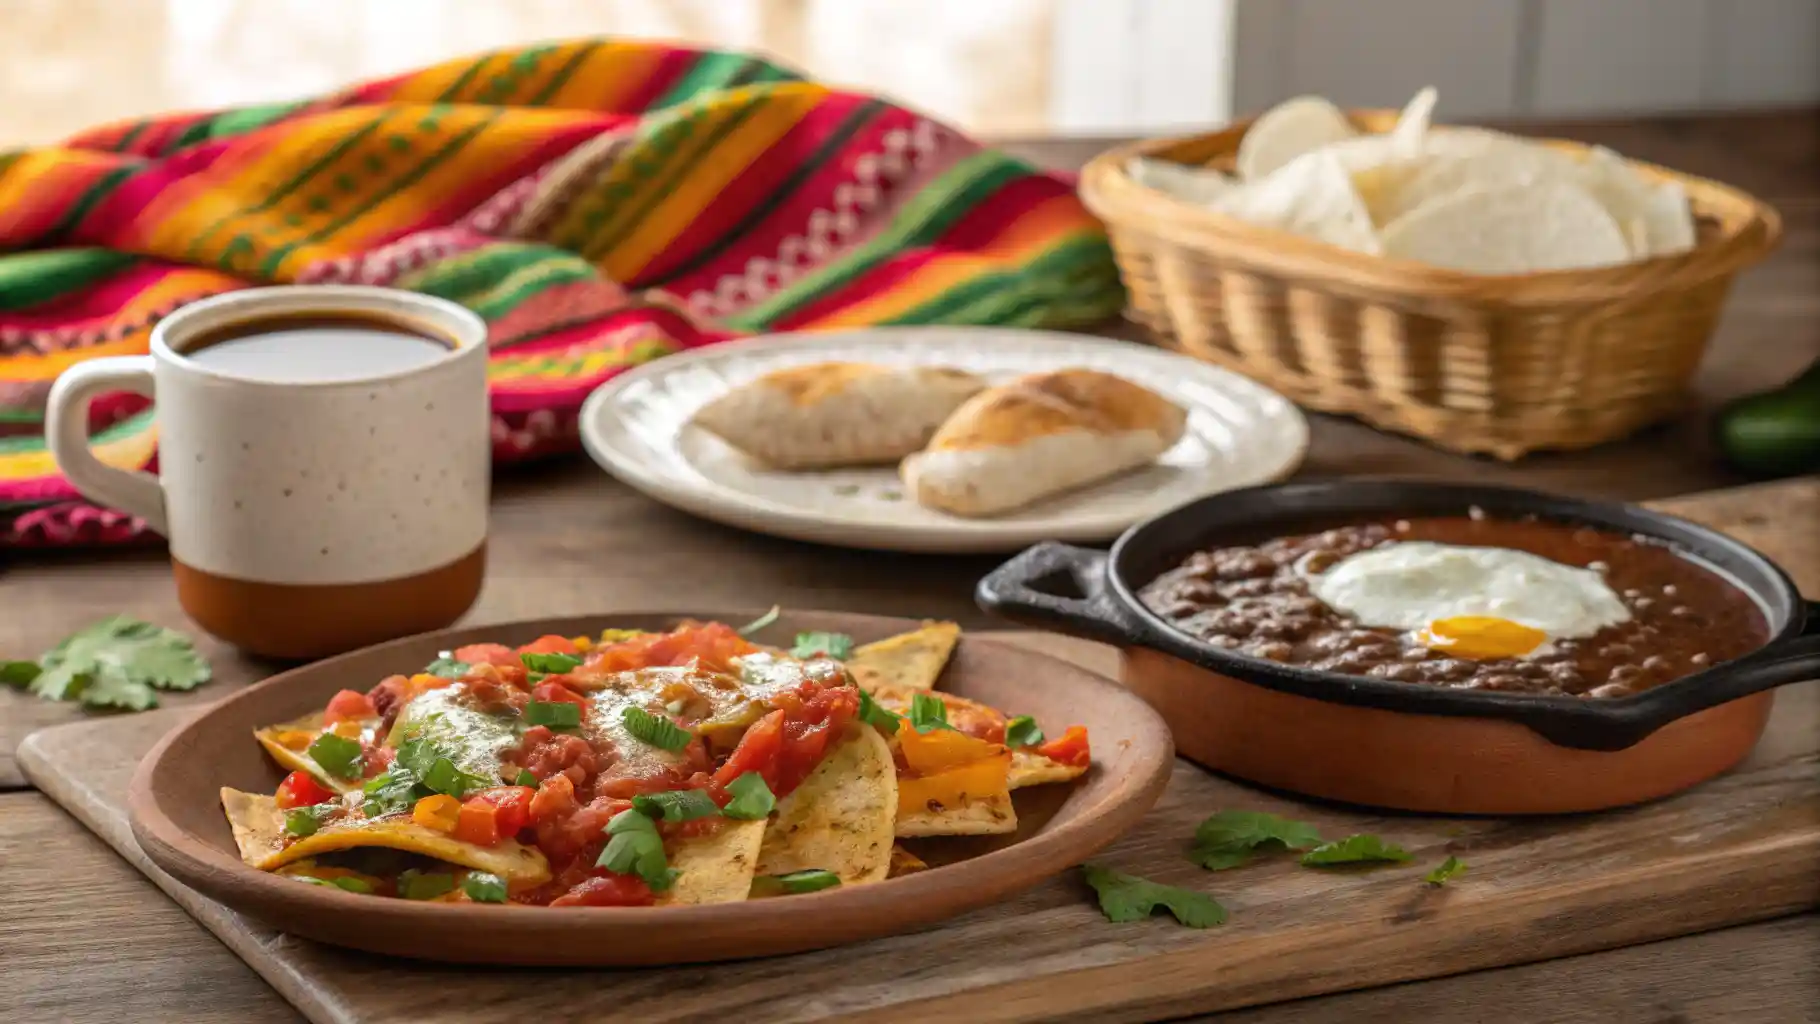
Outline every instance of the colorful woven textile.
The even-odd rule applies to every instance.
[[[1088,322],[1114,313],[1122,300],[1106,237],[1063,180],[969,141],[925,117],[875,98],[834,91],[757,58],[641,42],[592,40],[489,53],[296,103],[159,117],[91,130],[56,148],[0,154],[0,547],[125,542],[144,535],[140,522],[82,502],[57,472],[42,439],[43,404],[56,373],[82,358],[147,352],[150,325],[187,301],[264,282],[352,282],[409,288],[464,302],[491,323],[495,456],[501,462],[574,449],[576,410],[591,389],[628,365],[747,332],[929,322],[1054,325]],[[155,425],[145,399],[121,394],[94,404],[96,453],[116,467],[155,467]]]

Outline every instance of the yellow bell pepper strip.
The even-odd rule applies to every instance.
[[[418,800],[412,809],[412,818],[414,822],[426,828],[445,833],[453,833],[459,823],[461,803],[453,797],[445,794],[434,794]]]
[[[935,811],[961,806],[970,798],[986,798],[1008,794],[1011,754],[1000,747],[1000,753],[994,757],[970,762],[938,773],[920,777],[899,777],[899,812],[926,810]]]
[[[1005,747],[953,730],[933,730],[929,732],[918,732],[913,729],[900,729],[897,738],[907,768],[918,776],[931,776],[959,766],[1000,756],[1005,753]]]

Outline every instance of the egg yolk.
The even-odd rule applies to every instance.
[[[1528,654],[1546,641],[1548,635],[1540,630],[1512,621],[1496,617],[1462,616],[1433,621],[1416,636],[1419,643],[1457,657],[1479,660],[1518,657]]]

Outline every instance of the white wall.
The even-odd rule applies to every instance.
[[[1297,94],[1315,92],[1354,106],[1399,106],[1423,84],[1439,87],[1443,117],[1600,116],[1820,103],[1820,0],[1060,0],[1056,18],[1051,111],[1057,131],[1135,133],[1218,122]]]

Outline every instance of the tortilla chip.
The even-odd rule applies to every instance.
[[[360,787],[364,781],[358,778],[351,780],[338,778],[316,763],[306,751],[325,729],[323,712],[313,712],[293,720],[255,730],[254,736],[276,763],[288,771],[304,771],[335,792],[344,794]],[[362,740],[371,740],[379,724],[379,718],[365,720],[362,727]]]
[[[419,854],[446,863],[498,875],[514,888],[538,885],[551,878],[548,864],[542,852],[507,838],[489,848],[461,842],[441,832],[423,827],[402,814],[376,819],[357,818],[324,826],[317,832],[284,846],[282,828],[284,815],[273,798],[224,788],[220,795],[244,862],[257,869],[271,871],[296,861],[326,853],[357,848],[384,848]]]
[[[803,783],[778,803],[775,817],[765,831],[756,874],[774,875],[821,868],[835,873],[845,885],[884,880],[890,867],[897,802],[897,775],[889,745],[874,727],[863,726],[828,753]]]
[[[928,864],[920,858],[900,845],[893,845],[888,876],[894,878],[928,869]]]
[[[895,830],[898,836],[907,838],[954,835],[987,835],[1014,832],[1017,827],[1016,812],[1008,793],[998,793],[985,796],[970,796],[961,804],[936,810],[921,808],[900,810],[896,817]]]
[[[670,864],[679,874],[672,888],[661,895],[657,902],[662,905],[694,905],[742,901],[747,898],[756,869],[761,845],[766,832],[766,823],[763,819],[747,821],[728,820],[712,834],[676,841],[670,851]]]
[[[899,686],[917,690],[932,690],[960,638],[960,626],[950,622],[926,622],[923,628],[859,647],[844,663],[858,685],[869,690],[880,684]]]
[[[1013,748],[1008,787],[1013,790],[1029,786],[1070,781],[1086,773],[1088,766],[1072,766],[1045,756],[1029,748]]]

